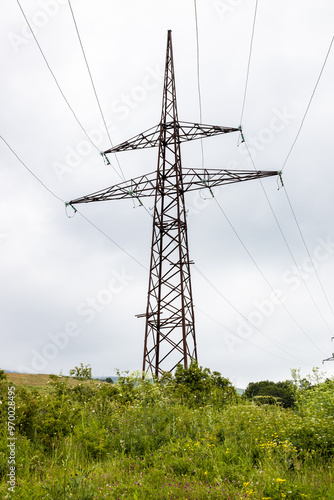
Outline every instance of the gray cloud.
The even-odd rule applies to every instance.
[[[132,370],[141,368],[144,330],[144,321],[134,317],[145,310],[148,273],[78,215],[69,220],[60,201],[48,194],[1,142],[0,147],[2,180],[0,240],[2,344],[0,366],[6,369],[64,373],[80,362],[91,364],[95,375],[111,375],[115,367]],[[239,387],[255,380],[289,378],[289,369],[300,366],[305,373],[332,353],[331,335],[300,280],[258,181],[220,188],[215,194],[231,223],[274,289],[281,291],[285,305],[306,333],[302,333],[281,305],[272,303],[272,292],[250,259],[209,193],[188,195],[190,256],[211,282],[247,317],[255,318],[267,338],[244,321],[194,269],[192,276],[196,313],[199,363],[228,375]],[[83,1],[73,6],[98,93],[114,145],[159,122],[167,29],[172,28],[179,114],[180,120],[199,121],[194,13],[192,2],[100,2]],[[1,17],[2,41],[0,55],[4,70],[0,85],[2,120],[1,133],[22,160],[52,191],[65,201],[119,182],[114,158],[108,167],[88,141],[62,99],[15,2],[6,2],[6,14]],[[331,39],[334,4],[328,0],[313,2],[283,0],[277,4],[259,3],[243,126],[257,169],[280,169],[296,136]],[[330,277],[334,269],[333,235],[331,118],[333,111],[332,87],[334,60],[331,53],[299,138],[284,169],[284,181],[308,247],[331,304],[334,297]],[[198,2],[203,122],[239,127],[254,7],[253,2],[223,1]],[[61,87],[86,130],[90,132],[100,150],[110,147],[98,110],[67,5],[64,0],[28,1],[23,6]],[[80,206],[82,213],[148,268],[152,223],[146,211],[128,200]],[[309,263],[283,189],[277,190],[277,179],[263,179],[263,184],[297,263],[327,323],[333,328],[333,317]],[[205,166],[216,168],[253,168],[242,146],[237,147],[238,137],[230,135],[204,140]],[[156,169],[156,150],[121,153],[118,158],[127,179]],[[194,142],[183,147],[183,165],[201,167],[200,145]],[[246,338],[235,337],[199,310]],[[332,364],[323,365],[328,375],[334,373]],[[152,207],[153,200],[145,201],[146,208]]]

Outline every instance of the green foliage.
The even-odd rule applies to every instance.
[[[320,384],[324,379],[324,373],[320,371],[318,367],[313,367],[311,375],[310,373],[307,377],[301,378],[300,369],[291,369],[292,380],[294,385],[298,391],[302,391],[310,388]]]
[[[327,379],[327,380],[308,390],[302,391],[298,399],[298,410],[303,415],[311,416],[319,418],[334,418],[334,379]]]
[[[243,395],[244,398],[251,399],[258,403],[271,404],[281,404],[285,408],[293,408],[295,405],[296,393],[294,385],[291,381],[277,382],[268,381],[253,382],[249,383]]]
[[[0,369],[0,382],[5,381],[7,381],[7,376],[4,370]]]
[[[227,378],[222,377],[220,373],[216,372],[211,373],[210,369],[198,366],[197,362],[193,361],[187,370],[181,365],[177,366],[174,377],[170,377],[168,381],[164,381],[166,386],[170,386],[175,395],[183,400],[183,402],[191,407],[201,406],[209,404],[214,404],[220,406],[237,400],[238,396],[235,389]]]
[[[92,379],[92,370],[90,366],[91,365],[87,365],[85,367],[81,362],[79,367],[75,367],[69,371],[70,376],[74,377],[79,380],[88,380]]]
[[[47,388],[43,391],[16,387],[17,445],[17,485],[14,498],[41,500],[45,498],[87,500],[107,498],[125,498],[142,500],[175,498],[204,499],[251,498],[255,499],[330,500],[334,497],[333,469],[334,459],[333,380],[304,379],[310,383],[295,384],[296,407],[287,409],[280,405],[264,404],[258,405],[252,400],[237,397],[229,380],[219,374],[192,364],[187,371],[179,366],[174,375],[166,374],[158,380],[143,377],[141,373],[121,374],[118,382],[113,384],[84,381],[77,382],[65,377],[52,376]],[[0,498],[7,498],[8,488],[6,477],[8,470],[6,425],[2,425],[0,435]],[[4,384],[0,400],[1,422],[6,422],[6,384]]]

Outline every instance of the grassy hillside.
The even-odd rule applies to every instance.
[[[44,388],[51,382],[50,375],[46,374],[32,374],[10,373],[6,373],[8,380],[19,387]],[[67,382],[70,386],[75,386],[81,383],[81,381],[71,377],[67,377],[57,377],[60,382],[62,380]],[[88,381],[85,381],[86,385],[104,383],[99,380],[92,380]]]
[[[256,403],[241,399],[226,378],[194,366],[187,371],[181,369],[173,376],[167,376],[159,382],[143,381],[139,375],[120,377],[117,384],[75,381],[62,377],[54,377],[48,381],[44,376],[28,376],[26,386],[17,373],[0,384],[0,416],[1,420],[0,447],[0,498],[65,500],[130,499],[156,500],[171,499],[250,499],[332,500],[334,496],[333,466],[334,446],[334,380],[306,386],[295,384],[295,408],[287,410],[276,404]],[[15,403],[15,421],[8,421],[8,415],[13,415],[13,399]],[[15,470],[11,469],[10,458],[14,454]],[[9,491],[11,484],[7,482],[12,477],[15,491]],[[15,438],[15,445],[7,446]],[[14,382],[15,389],[8,390]]]
[[[31,374],[11,373],[7,373],[7,377],[9,381],[18,386],[35,387],[41,387],[46,386],[50,379],[49,375],[45,374]]]

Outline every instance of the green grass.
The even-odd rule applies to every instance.
[[[16,402],[17,430],[16,453],[17,480],[14,494],[8,492],[6,477],[8,470],[6,394],[8,383],[3,383],[0,410],[2,424],[0,440],[0,498],[73,500],[114,499],[254,499],[332,500],[334,496],[333,472],[334,428],[332,406],[327,405],[327,413],[317,413],[309,402],[311,395],[307,393],[307,409],[301,404],[291,411],[276,405],[258,405],[231,394],[212,390],[200,399],[200,392],[171,382],[165,386],[141,381],[137,378],[126,377],[117,384],[94,384],[83,382],[73,387],[65,378],[49,382],[45,391],[17,387]],[[314,391],[318,399],[325,391]],[[333,391],[329,391],[326,397],[333,398]]]

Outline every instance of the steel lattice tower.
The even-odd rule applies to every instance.
[[[188,245],[187,228],[182,172],[178,116],[176,98],[171,32],[168,33],[162,109],[159,134],[159,146],[152,242],[149,285],[146,318],[143,369],[145,373],[147,364],[157,377],[159,374],[160,366],[167,357],[176,354],[172,362],[173,368],[180,362],[186,368],[190,359],[197,359],[197,355]]]
[[[171,31],[168,31],[161,119],[159,125],[123,143],[104,152],[103,155],[128,150],[158,147],[158,163],[156,171],[69,202],[69,205],[115,199],[155,197],[148,293],[146,313],[142,315],[146,318],[143,363],[143,373],[149,372],[158,376],[164,371],[171,371],[180,363],[187,369],[191,360],[197,360],[197,352],[191,282],[184,192],[213,187],[221,185],[276,175],[275,171],[260,171],[182,168],[180,144],[186,141],[227,133],[241,131],[237,128],[207,125],[178,121]]]

